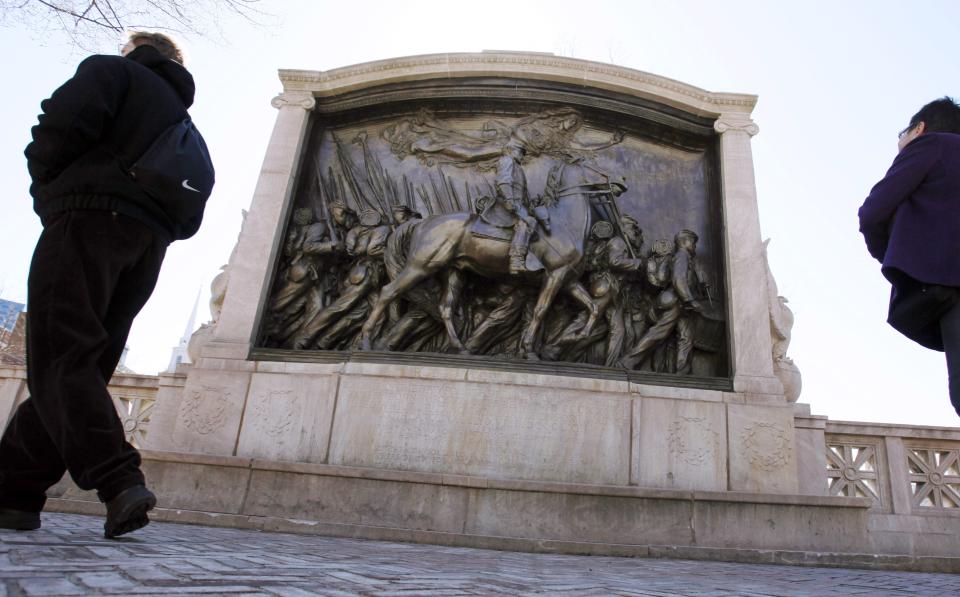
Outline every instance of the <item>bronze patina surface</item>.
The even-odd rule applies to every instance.
[[[300,166],[298,184],[260,328],[258,348],[268,358],[334,358],[370,352],[406,362],[411,354],[464,356],[456,362],[528,365],[617,375],[712,379],[729,377],[715,133],[709,123],[666,107],[610,93],[597,94],[562,85],[480,78],[452,87],[440,83],[391,86],[318,102]]]

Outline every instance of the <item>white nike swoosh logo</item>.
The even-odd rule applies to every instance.
[[[196,192],[201,192],[199,190],[192,187],[188,185],[188,179],[184,179],[182,182],[182,187],[191,191]]]

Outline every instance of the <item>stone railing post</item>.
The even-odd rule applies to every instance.
[[[28,393],[26,377],[26,368],[21,366],[13,366],[9,367],[0,365],[0,432],[2,432],[19,403],[26,399]]]
[[[727,282],[732,343],[731,361],[734,377],[734,391],[752,394],[783,394],[782,386],[773,371],[771,339],[769,325],[769,308],[765,291],[766,279],[751,147],[751,137],[759,132],[759,127],[744,113],[721,114],[713,126],[720,135],[722,202],[728,278]]]
[[[279,112],[268,146],[248,216],[238,242],[237,251],[229,266],[229,280],[222,311],[214,332],[212,341],[201,349],[201,356],[245,359],[256,334],[254,327],[262,301],[261,295],[269,285],[270,268],[281,239],[290,197],[293,189],[311,110],[315,107],[315,99],[310,92],[286,92],[272,99],[272,104]]]

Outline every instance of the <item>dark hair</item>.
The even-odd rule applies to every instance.
[[[183,64],[184,60],[182,52],[174,40],[165,34],[157,32],[139,31],[133,31],[128,33],[128,39],[136,45],[150,45],[157,49],[164,57]]]
[[[921,122],[925,122],[925,132],[941,132],[960,133],[960,107],[951,97],[945,96],[924,105],[910,120],[908,130],[914,128]]]

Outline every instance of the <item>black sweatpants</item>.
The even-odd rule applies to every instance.
[[[147,226],[132,218],[105,211],[73,211],[58,215],[44,227],[33,257],[28,280],[27,329],[27,377],[30,396],[17,408],[0,440],[0,507],[40,512],[46,500],[45,491],[63,476],[65,469],[81,489],[96,489],[101,500],[108,501],[128,487],[144,483],[138,452],[127,441],[107,385],[120,359],[132,322],[154,289],[166,247]]]
[[[946,359],[948,372],[948,379],[950,400],[956,412],[960,417],[960,300],[940,320],[940,327]]]

